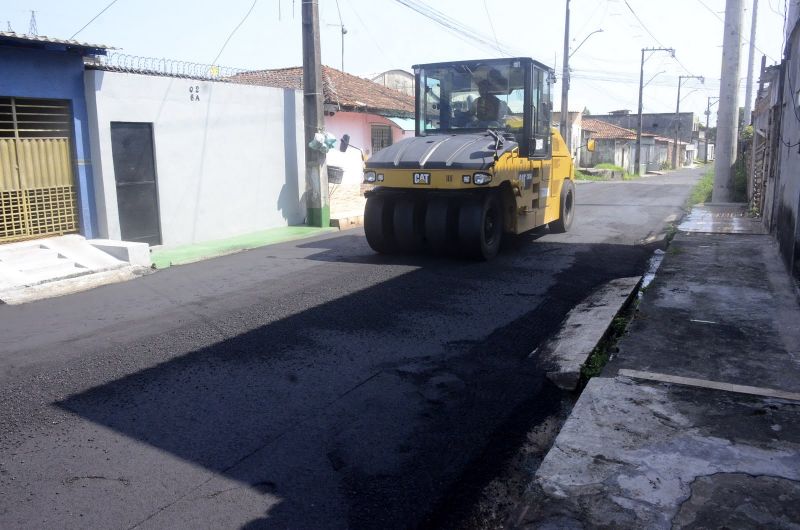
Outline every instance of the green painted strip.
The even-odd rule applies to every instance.
[[[210,241],[192,245],[156,250],[152,252],[151,257],[153,264],[160,269],[175,265],[185,264],[244,250],[315,236],[337,230],[329,227],[323,228],[311,226],[291,226],[276,228],[242,235],[227,239]]]
[[[330,206],[326,205],[321,208],[313,208],[311,207],[307,208],[307,223],[309,227],[330,227]]]

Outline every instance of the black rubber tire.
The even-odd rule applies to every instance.
[[[387,254],[397,252],[397,246],[394,234],[393,222],[394,200],[390,197],[378,195],[373,195],[367,198],[364,215],[364,230],[368,244],[375,252]]]
[[[425,215],[425,222],[424,227],[426,240],[429,248],[434,255],[441,255],[448,254],[454,250],[457,236],[458,209],[456,202],[444,197],[435,197],[427,205]]]
[[[398,249],[404,252],[420,252],[424,247],[424,239],[425,205],[424,201],[406,197],[401,197],[395,202],[393,214],[393,223],[395,239]]]
[[[550,224],[551,231],[557,233],[566,233],[570,228],[574,219],[575,211],[575,187],[572,180],[566,179],[562,186],[560,197],[560,211],[559,218]]]
[[[476,259],[489,260],[496,256],[500,248],[503,231],[503,213],[500,206],[500,202],[494,193],[488,193],[482,197],[466,199],[461,205],[459,211],[458,234],[461,247],[466,255]]]

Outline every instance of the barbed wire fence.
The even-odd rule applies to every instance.
[[[88,59],[86,63],[88,67],[104,70],[191,79],[241,83],[252,83],[258,72],[246,69],[163,58],[146,57],[114,52],[110,52],[104,56],[98,56]]]
[[[141,56],[110,51],[105,55],[96,56],[84,59],[87,68],[118,72],[189,79],[286,88],[302,89],[303,83],[302,68],[287,68],[256,70],[170,59]],[[332,73],[323,69],[323,88],[326,96],[341,111],[339,78],[347,75],[332,69]]]
[[[290,86],[298,89],[302,87],[303,79],[302,69],[298,72],[284,73],[276,84],[275,78],[270,75],[273,70],[256,70],[200,63],[163,58],[146,57],[115,52],[110,52],[103,56],[97,56],[85,59],[85,63],[88,68],[127,73],[162,76],[196,80],[202,80],[254,85],[271,86]],[[327,73],[323,72],[323,83],[325,90],[338,105],[339,99],[336,83]],[[285,70],[297,70],[292,68]]]

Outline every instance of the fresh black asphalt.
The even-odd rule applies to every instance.
[[[0,307],[0,528],[60,527],[67,528],[404,528],[430,525],[469,500],[458,492],[477,490],[462,482],[487,478],[471,469],[492,469],[493,444],[522,437],[526,429],[560,405],[559,393],[547,382],[532,350],[557,330],[566,313],[597,287],[614,278],[642,274],[653,248],[645,243],[683,203],[699,171],[689,170],[632,182],[579,184],[577,219],[569,235],[529,234],[508,242],[495,261],[480,263],[421,256],[378,256],[370,251],[360,230],[259,249],[165,270],[122,284],[20,306]]]

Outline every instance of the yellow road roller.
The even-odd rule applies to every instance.
[[[380,253],[406,253],[424,251],[462,255],[488,260],[497,254],[503,234],[518,234],[547,224],[552,231],[563,232],[569,229],[575,215],[575,192],[573,163],[562,137],[551,125],[551,99],[552,69],[530,58],[504,58],[414,65],[416,84],[415,137],[403,140],[373,154],[365,164],[364,183],[375,185],[367,194],[363,228],[370,247]]]

